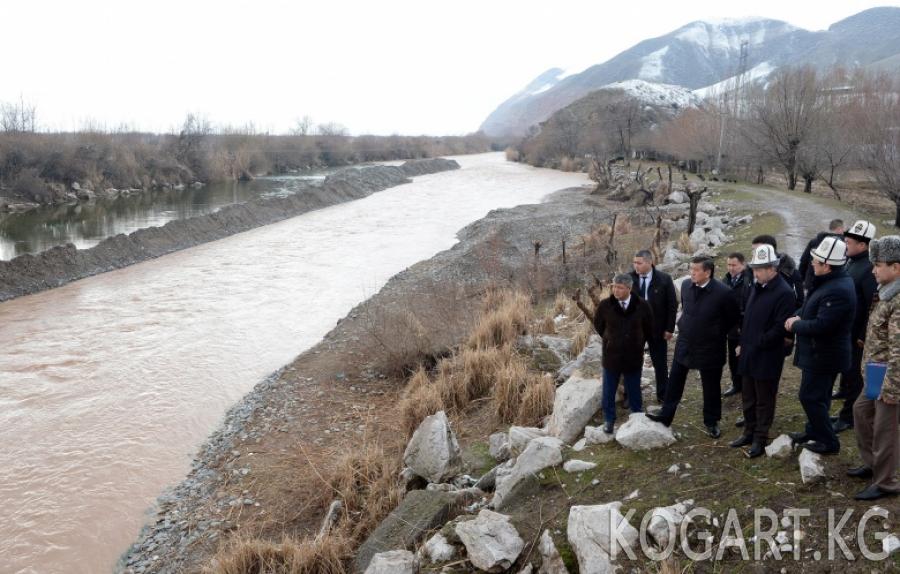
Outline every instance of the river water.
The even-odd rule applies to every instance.
[[[141,194],[69,204],[46,206],[19,213],[0,213],[0,260],[8,260],[25,253],[38,253],[57,245],[71,243],[80,249],[92,247],[104,239],[121,233],[128,234],[141,228],[161,226],[172,220],[189,218],[214,212],[228,205],[265,197],[280,196],[301,192],[306,185],[320,182],[337,169],[324,169],[295,175],[263,177],[247,182],[227,182],[212,184],[199,189],[153,191]]]
[[[0,303],[0,505],[5,515],[0,524],[0,572],[69,573],[109,572],[147,519],[156,495],[185,475],[192,455],[232,405],[262,378],[320,340],[353,306],[377,291],[393,274],[454,244],[459,229],[495,208],[537,202],[550,191],[586,183],[585,175],[540,170],[504,161],[501,153],[457,157],[461,170],[426,176],[360,200],[334,206],[38,294]]]

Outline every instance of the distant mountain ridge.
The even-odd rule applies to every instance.
[[[742,42],[748,42],[747,68],[756,78],[763,77],[782,66],[808,64],[823,68],[835,65],[868,66],[889,70],[897,69],[900,55],[900,7],[882,7],[869,9],[834,24],[825,31],[808,31],[778,20],[757,18],[753,19],[692,22],[664,36],[645,40],[605,62],[570,75],[560,68],[547,70],[493,111],[480,127],[488,136],[497,137],[525,135],[529,127],[547,119],[553,113],[593,91],[618,82],[633,80],[695,90],[702,96],[705,89],[737,75]]]

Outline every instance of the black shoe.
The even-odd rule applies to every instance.
[[[864,466],[857,467],[850,469],[846,472],[847,476],[864,479],[871,478],[873,475],[873,471],[870,467]]]
[[[751,447],[747,454],[748,458],[756,458],[763,455],[765,452],[765,446],[764,442],[758,440],[753,442]]]
[[[853,428],[853,424],[840,419],[832,424],[835,433],[840,433]]]
[[[722,393],[722,398],[725,398],[741,393],[741,390],[732,385],[731,387]]]
[[[832,394],[832,400],[839,400],[848,398],[849,394],[844,390],[838,390]]]
[[[740,417],[736,420],[735,425],[735,427],[739,428],[743,428],[745,425],[745,421],[744,417]]]
[[[744,435],[730,442],[729,445],[730,447],[737,448],[749,445],[753,442],[753,437],[749,435]]]
[[[706,431],[708,435],[712,438],[717,439],[721,437],[721,431],[718,424],[715,424],[706,426]]]
[[[660,423],[667,427],[671,425],[671,421],[666,419],[659,413],[654,413],[646,412],[646,416],[649,420]]]
[[[805,443],[810,440],[809,435],[803,431],[798,432],[792,432],[787,435],[791,438],[793,444],[796,445]]]
[[[802,444],[801,446],[806,449],[818,454],[823,455],[833,455],[839,453],[840,447],[829,447],[818,441],[809,441]]]
[[[897,495],[898,493],[884,490],[873,484],[868,487],[854,496],[855,500],[875,500],[884,497]]]
[[[614,423],[612,422],[605,422],[603,429],[604,433],[609,434],[613,434],[614,432]]]

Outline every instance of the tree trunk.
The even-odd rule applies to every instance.
[[[900,197],[899,195],[895,201],[896,210],[895,215],[895,224],[894,222],[895,227],[900,228]]]
[[[788,171],[788,189],[792,191],[796,189],[797,181],[796,173],[792,171]]]

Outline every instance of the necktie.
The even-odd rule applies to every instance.
[[[646,281],[647,277],[642,275],[641,279],[640,290],[641,297],[646,300],[647,298],[647,286]]]
[[[625,301],[621,301],[620,303],[623,309],[623,310],[627,310],[627,303]]]

